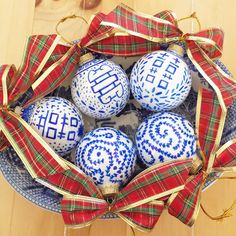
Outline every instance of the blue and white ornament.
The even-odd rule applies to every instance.
[[[92,59],[90,54],[85,54],[84,57],[87,57],[84,63],[80,67],[75,77],[73,78],[71,88],[72,98],[77,107],[84,113],[89,116],[100,119],[104,118],[108,118],[113,116],[119,113],[125,106],[129,98],[130,90],[129,81],[126,74],[120,66],[111,61],[103,59]],[[83,62],[83,56],[82,59]]]
[[[145,165],[149,166],[160,163],[164,163],[173,160],[186,158],[195,157],[196,151],[196,140],[193,128],[189,121],[180,115],[174,113],[166,112],[161,112],[153,115],[144,120],[139,127],[136,136],[136,143],[139,155],[139,156]]]
[[[183,54],[183,50],[181,46],[173,44],[169,47],[167,51],[158,51],[147,54],[138,60],[133,69],[131,75],[131,90],[135,99],[140,103],[142,107],[152,111],[167,111],[175,108],[179,106],[186,98],[191,88],[191,78],[190,71],[187,65],[182,58]]]
[[[26,120],[30,125],[51,147],[57,154],[63,156],[71,152],[74,147],[75,147],[82,137],[84,128],[82,117],[78,109],[69,101],[65,99],[57,97],[46,97],[40,100],[39,100],[22,111],[22,118]]]
[[[76,164],[84,173],[92,178],[95,183],[101,190],[104,195],[109,195],[117,193],[122,185],[128,181],[134,171],[135,164],[136,160],[136,150],[134,145],[127,135],[115,129],[111,128],[98,128],[88,133],[81,141],[76,151]]]

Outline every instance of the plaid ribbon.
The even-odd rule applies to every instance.
[[[179,192],[172,200],[168,208],[169,213],[177,218],[185,224],[191,226],[194,224],[198,214],[200,206],[200,200],[203,186],[209,174],[206,175],[203,170],[201,172],[194,176],[189,177],[186,184],[184,189]],[[216,153],[213,165],[212,172],[224,173],[229,172],[236,172],[236,140],[228,142],[221,147]]]
[[[164,208],[164,204],[163,200],[168,198],[169,195],[177,192],[184,188],[184,185],[188,177],[192,162],[191,160],[182,160],[163,165],[158,165],[151,167],[136,177],[124,188],[117,195],[112,204],[107,203],[104,199],[93,198],[89,197],[85,198],[77,195],[73,196],[64,196],[64,197],[61,203],[61,209],[65,224],[74,227],[83,227],[91,223],[96,219],[106,213],[111,212],[115,213],[128,223],[131,226],[143,231],[148,231],[152,229],[158,220]],[[156,199],[160,199],[157,202]]]
[[[22,66],[17,70],[13,65],[9,66],[5,65],[0,68],[0,119],[1,139],[7,141],[2,143],[10,144],[16,152],[33,178],[44,185],[64,195],[61,205],[61,209],[65,223],[71,225],[84,224],[102,214],[108,210],[115,212],[130,225],[143,230],[148,230],[152,228],[157,221],[164,207],[162,199],[175,192],[183,188],[188,175],[191,163],[190,161],[180,161],[170,165],[152,168],[147,171],[141,176],[135,178],[120,194],[115,205],[110,206],[103,200],[100,192],[90,178],[85,175],[72,164],[61,159],[45,142],[14,110],[17,106],[26,107],[37,99],[45,95],[53,90],[61,83],[72,75],[77,66],[79,58],[79,51],[76,45],[70,48],[59,44],[59,37],[55,35],[45,36],[39,35],[30,37],[27,43],[25,55]],[[94,39],[90,30],[84,40],[84,42]],[[108,31],[107,27],[101,27],[102,32]],[[82,202],[77,200],[78,196],[84,200]],[[158,197],[161,201],[153,201]],[[163,185],[164,178],[167,182]],[[95,24],[98,19],[95,17]],[[88,201],[88,199],[93,199],[93,201]],[[96,30],[96,34],[100,35]]]
[[[69,47],[59,44],[60,37],[55,35],[43,36],[45,35],[38,35],[29,37],[26,47],[24,59],[22,64],[18,70],[12,65],[3,65],[0,69],[0,117],[1,143],[1,149],[6,148],[8,144],[12,145],[18,155],[33,178],[39,182],[62,194],[81,194],[86,196],[101,197],[101,194],[92,181],[74,166],[62,160],[45,142],[14,110],[16,106],[25,107],[39,98],[44,96],[52,91],[64,81],[73,75],[73,71],[77,68],[79,59],[79,51],[77,45]]]
[[[221,56],[223,44],[223,31],[217,28],[213,28],[193,34],[184,34],[178,27],[174,16],[171,11],[166,11],[153,16],[149,16],[137,13],[123,5],[119,5],[116,9],[104,17],[101,23],[104,27],[113,27],[114,31],[131,35],[129,36],[120,36],[115,33],[109,38],[103,40],[98,43],[91,46],[90,49],[101,53],[119,55],[137,55],[148,52],[153,50],[153,43],[157,43],[157,47],[162,43],[171,43],[181,41],[185,43],[188,56],[199,72],[212,87],[213,91],[204,89],[199,90],[197,117],[197,132],[200,151],[204,160],[204,167],[202,172],[194,177],[190,177],[184,189],[177,194],[172,196],[172,201],[169,207],[169,212],[186,224],[191,225],[193,224],[199,209],[199,201],[203,185],[206,179],[203,174],[203,170],[209,175],[213,170],[226,171],[225,166],[229,166],[227,170],[235,171],[234,148],[234,144],[224,146],[224,155],[217,156],[217,150],[221,150],[219,147],[228,106],[230,106],[236,95],[236,85],[234,80],[227,75],[215,64],[213,60]]]
[[[79,51],[77,46],[68,47],[60,45],[58,36],[51,35],[49,36],[33,36],[29,38],[22,66],[18,70],[13,66],[1,66],[0,71],[0,109],[1,149],[11,144],[25,165],[31,176],[39,182],[64,195],[61,205],[61,210],[65,223],[71,226],[85,226],[108,211],[114,212],[132,226],[145,231],[152,229],[157,221],[164,207],[163,201],[169,198],[169,212],[188,225],[192,224],[197,214],[201,189],[205,180],[203,171],[196,175],[189,177],[191,161],[178,161],[161,166],[152,167],[133,179],[117,196],[114,202],[110,205],[104,200],[100,192],[93,182],[73,165],[63,160],[58,156],[51,149],[13,109],[17,106],[26,106],[55,89],[64,80],[70,77],[79,59]],[[218,150],[227,108],[235,97],[235,82],[227,76],[216,66],[212,60],[220,56],[223,43],[223,32],[218,29],[212,29],[199,32],[195,34],[185,34],[178,28],[173,12],[165,11],[153,16],[138,14],[125,6],[121,5],[107,15],[100,13],[93,18],[87,34],[80,42],[80,47],[85,47],[93,51],[108,54],[129,56],[134,55],[140,55],[160,48],[160,43],[169,43],[179,41],[184,41],[187,47],[187,53],[190,59],[206,80],[212,87],[214,91],[204,90],[200,91],[198,101],[198,121],[197,130],[200,149],[204,157],[204,169],[208,174],[212,171],[235,171],[234,163],[235,143],[232,141]]]

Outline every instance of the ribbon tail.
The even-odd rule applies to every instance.
[[[193,225],[197,217],[200,207],[200,198],[203,186],[203,174],[201,173],[196,176],[191,176],[187,182],[184,189],[179,192],[175,195],[173,199],[170,196],[170,201],[168,205],[168,211],[171,215],[175,217],[185,224],[189,226]]]
[[[104,13],[99,13],[95,15],[94,15],[90,21],[90,24],[86,36],[81,39],[80,43],[79,43],[81,47],[88,47],[91,45],[112,35],[114,32],[113,28],[109,26],[105,26],[101,25],[102,20],[104,19],[105,15]]]
[[[80,58],[79,51],[77,45],[74,45],[58,60],[46,69],[41,75],[32,85],[32,87],[30,87],[28,91],[30,96],[29,97],[30,99],[24,104],[24,107],[28,106],[31,103],[35,101],[35,100],[45,96],[51,92],[56,88],[64,81],[74,76],[74,72],[77,68],[78,66],[79,56]]]
[[[1,130],[0,132],[0,152],[4,151],[4,150],[10,146],[10,144],[7,140],[5,136],[3,134]]]
[[[173,162],[163,165],[156,165],[149,168],[142,172],[137,176],[124,188],[119,192],[116,198],[116,203],[112,209],[116,212],[125,211],[132,208],[152,201],[158,199],[168,196],[173,193],[177,192],[183,189],[186,181],[188,177],[192,162],[192,160],[181,160]]]
[[[65,224],[70,228],[80,228],[85,227],[89,225],[98,218],[102,217],[108,210],[108,204],[105,200],[101,199],[87,197],[76,195],[72,196],[64,196],[61,202],[61,211],[63,218]]]
[[[220,172],[236,172],[236,140],[231,140],[225,144],[216,152],[216,156],[213,167],[213,171]]]
[[[152,230],[158,221],[161,215],[164,208],[164,202],[162,201],[151,201],[153,202],[146,203],[133,208],[131,208],[125,211],[117,212],[115,213],[128,224],[135,229],[137,229],[143,232],[148,232]]]
[[[216,152],[219,147],[225,121],[226,115],[226,111],[222,110],[221,105],[220,107],[219,101],[215,93],[212,91],[204,89],[200,89],[198,93],[197,107],[196,112],[196,131],[198,138],[199,145],[202,155],[203,160],[208,172],[210,172],[214,162]]]
[[[24,164],[31,176],[39,182],[61,194],[82,194],[95,197],[101,196],[100,192],[93,182],[85,175],[81,172],[72,164],[68,164],[58,156],[38,134],[19,116],[12,112],[6,111],[0,111],[0,128]]]
[[[220,73],[215,65],[215,64],[211,59],[198,44],[194,41],[187,41],[187,53],[189,58],[204,78],[211,86],[216,94],[217,96],[222,109],[224,110],[232,104],[232,102],[236,96],[236,82],[233,80],[226,77]]]
[[[9,93],[9,101],[16,101],[21,94],[28,90],[28,89],[37,78],[42,69],[58,43],[60,39],[60,36],[54,35],[36,35],[29,37],[26,46],[25,50],[22,64],[14,77],[11,82],[8,89]]]

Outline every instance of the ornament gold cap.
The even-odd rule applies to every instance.
[[[103,196],[108,197],[116,195],[119,191],[119,190],[118,186],[114,185],[105,185],[107,186],[100,187],[101,193],[102,191]]]
[[[197,158],[193,160],[192,166],[190,170],[190,174],[196,174],[202,169],[203,165],[203,161],[197,157]]]
[[[15,113],[21,116],[22,112],[22,107],[18,106],[16,106],[14,110]]]
[[[89,52],[90,53],[87,53],[80,57],[80,61],[79,64],[80,66],[85,63],[94,59],[94,58],[93,54]]]
[[[168,48],[169,51],[172,51],[176,53],[182,57],[184,56],[184,51],[183,47],[179,46],[181,45],[175,44],[171,44]]]

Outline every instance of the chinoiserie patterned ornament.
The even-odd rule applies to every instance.
[[[59,155],[63,156],[71,152],[72,150],[77,144],[81,139],[83,135],[84,127],[82,117],[77,107],[67,100],[59,97],[46,97],[29,106],[29,107],[22,111],[22,116],[38,134],[40,134],[43,138],[52,148]]]
[[[125,106],[129,98],[130,90],[129,82],[127,76],[121,67],[117,65],[111,61],[103,59],[93,59],[92,53],[89,53],[84,55],[81,59],[80,63],[81,65],[75,77],[73,78],[71,88],[72,98],[77,107],[84,113],[89,116],[100,119],[104,118],[108,118],[113,116],[119,113]]]
[[[196,140],[193,128],[189,121],[182,116],[174,113],[168,112],[161,112],[153,115],[145,119],[141,124],[138,129],[136,136],[136,143],[139,155],[139,156],[145,165],[149,166],[160,163],[164,163],[173,160],[187,158],[194,158],[196,154]]]
[[[134,145],[127,135],[118,130],[111,128],[97,128],[86,135],[81,141],[77,148],[76,153],[76,164],[84,173],[92,178],[95,183],[101,190],[104,195],[111,195],[117,193],[122,185],[128,181],[134,171],[135,164],[136,160],[136,150]]]
[[[175,108],[179,106],[186,98],[191,88],[191,78],[190,71],[187,65],[182,58],[184,50],[181,46],[172,43],[166,51],[158,51],[147,54],[138,60],[133,69],[131,75],[131,90],[135,99],[140,103],[142,107],[152,111],[167,111]]]

